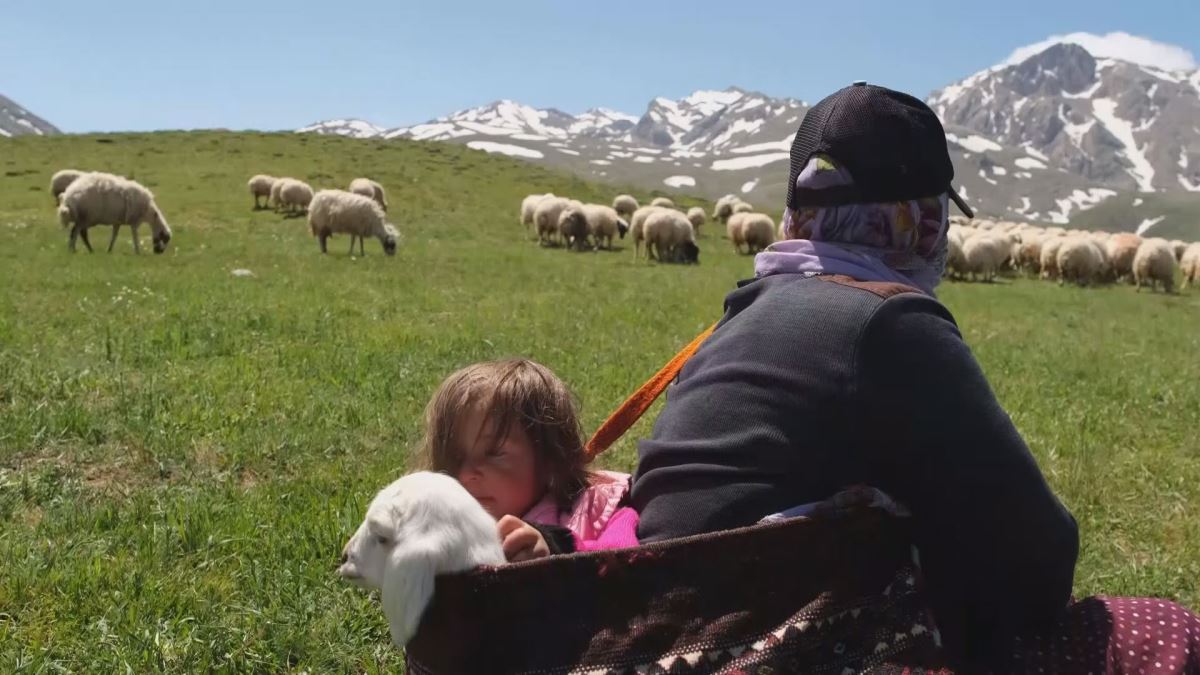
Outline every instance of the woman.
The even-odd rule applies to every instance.
[[[631,502],[641,516],[638,539],[647,542],[747,525],[797,505],[821,500],[850,485],[865,484],[879,488],[909,508],[931,605],[950,655],[977,660],[1008,652],[1013,634],[1052,624],[1069,601],[1078,547],[1077,523],[1051,491],[1025,443],[998,402],[947,309],[932,296],[945,264],[949,202],[972,214],[951,187],[953,172],[942,126],[928,106],[906,94],[859,83],[824,99],[808,112],[793,142],[787,208],[779,241],[755,259],[756,276],[727,296],[722,321],[682,370],[648,440],[641,442]]]

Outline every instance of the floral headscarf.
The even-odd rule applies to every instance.
[[[823,274],[845,274],[861,281],[892,281],[914,286],[930,295],[940,280],[945,266],[949,196],[945,193],[937,196],[906,201],[788,209],[780,226],[781,239],[755,258],[756,277],[780,273]],[[815,155],[797,177],[796,187],[816,190],[853,184],[853,178],[829,156]]]

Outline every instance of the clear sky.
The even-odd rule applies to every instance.
[[[291,129],[322,119],[356,117],[387,127],[411,124],[500,98],[577,113],[597,105],[639,115],[653,96],[681,97],[697,89],[736,86],[812,102],[854,79],[864,79],[925,96],[928,92],[1000,61],[1018,47],[1062,33],[1125,31],[1200,53],[1200,1],[1196,0],[906,0],[737,1],[565,0],[467,2],[396,0],[341,2],[249,0],[5,0],[0,6],[0,92],[66,131],[184,128]]]

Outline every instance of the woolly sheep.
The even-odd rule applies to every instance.
[[[289,178],[277,178],[270,189],[268,201],[268,207],[277,212],[282,208],[282,203],[280,191],[285,181],[296,180]]]
[[[537,206],[543,199],[552,198],[556,196],[552,193],[544,194],[532,194],[527,196],[522,200],[521,209],[521,222],[526,228],[527,232],[534,223],[534,213]]]
[[[381,490],[370,503],[365,518],[343,549],[338,574],[343,579],[365,588],[381,591],[381,602],[394,645],[402,649],[416,633],[423,615],[433,596],[435,576],[468,571],[477,567],[503,565],[505,560],[496,523],[458,481],[447,475],[430,472],[417,472],[402,477]]]
[[[1066,238],[1058,248],[1056,259],[1056,264],[1059,274],[1059,283],[1072,282],[1082,286],[1087,285],[1100,279],[1102,271],[1103,260],[1098,246],[1088,236],[1076,236]]]
[[[1200,282],[1200,243],[1192,243],[1185,250],[1180,260],[1180,265],[1183,276],[1182,288],[1187,288],[1188,284]]]
[[[650,206],[645,206],[636,210],[630,220],[630,232],[635,244],[635,259],[640,258],[640,247],[645,238],[644,229],[644,223],[648,216],[662,209],[662,207]],[[647,249],[647,254],[649,253],[649,249]]]
[[[747,253],[753,254],[766,248],[774,243],[775,233],[775,224],[769,215],[758,213],[746,213],[739,221],[739,234],[741,242],[745,243],[747,247]]]
[[[657,197],[652,200],[650,204],[651,206],[655,206],[667,208],[674,208],[675,206],[674,202],[670,199],[665,197]]]
[[[258,174],[250,178],[247,184],[250,192],[254,199],[254,209],[257,210],[264,208],[260,203],[260,197],[266,197],[268,207],[270,204],[270,199],[272,190],[278,179],[272,176],[263,174]]]
[[[154,253],[162,253],[170,241],[172,233],[150,190],[132,180],[106,173],[86,173],[72,182],[61,196],[58,215],[63,227],[71,226],[69,249],[75,252],[77,236],[82,239],[89,252],[93,251],[86,230],[96,225],[111,225],[113,229],[108,250],[111,253],[121,225],[129,225],[132,229],[135,252],[140,253],[138,228],[142,222],[150,225]]]
[[[1126,279],[1132,280],[1133,260],[1142,242],[1141,236],[1131,233],[1117,233],[1107,241],[1105,246],[1112,269],[1113,274],[1117,280]]]
[[[1133,261],[1133,275],[1138,291],[1144,283],[1148,284],[1152,290],[1156,290],[1156,284],[1161,283],[1164,290],[1169,293],[1173,291],[1176,266],[1176,261],[1173,250],[1168,242],[1160,239],[1145,240],[1138,248]]]
[[[748,214],[744,213],[730,214],[726,219],[726,235],[733,245],[736,253],[741,253],[741,246],[745,241],[743,235],[743,223]]]
[[[280,180],[279,195],[279,203],[288,214],[302,213],[307,210],[314,196],[313,190],[308,184],[296,179],[285,178]]]
[[[946,263],[944,271],[944,275],[954,278],[962,278],[966,273],[966,260],[962,250],[963,244],[962,234],[960,232],[948,231],[947,236],[947,254]],[[951,228],[956,227],[952,225]]]
[[[753,212],[753,207],[749,202],[739,201],[732,205],[732,213],[749,213]]]
[[[998,236],[982,235],[973,237],[965,241],[963,245],[963,253],[967,272],[974,277],[980,277],[986,281],[992,280],[1008,256],[1010,248],[1008,240]]]
[[[636,199],[630,195],[625,194],[621,194],[613,199],[612,207],[618,214],[622,218],[627,219],[631,218],[634,212],[638,211],[639,205]]]
[[[51,179],[50,190],[57,206],[61,201],[61,196],[70,184],[86,172],[72,169],[65,169],[56,172]]]
[[[1171,240],[1170,245],[1176,257],[1177,261],[1181,260],[1184,253],[1189,245],[1181,240]]]
[[[385,253],[390,256],[396,253],[398,234],[396,229],[386,221],[381,207],[372,199],[359,194],[338,190],[320,190],[312,199],[309,205],[308,221],[311,233],[319,239],[321,253],[327,253],[327,239],[335,233],[351,234],[350,253],[353,254],[355,239],[359,242],[360,255],[365,255],[363,242],[366,236],[373,236],[379,239]]]
[[[1017,268],[1026,272],[1035,274],[1039,274],[1041,269],[1041,254],[1043,238],[1036,236],[1026,236],[1018,246],[1017,253],[1014,259],[1014,263]]]
[[[388,205],[385,191],[381,184],[371,179],[359,177],[352,180],[347,191],[369,197],[375,201],[386,212],[388,209]]]
[[[564,245],[569,249],[583,250],[590,247],[588,221],[582,204],[572,203],[560,212],[557,227]]]
[[[1039,264],[1041,278],[1046,279],[1057,279],[1059,275],[1058,262],[1058,251],[1061,247],[1066,239],[1066,237],[1051,237],[1042,242]]]
[[[647,215],[643,225],[648,258],[666,262],[698,263],[699,249],[694,240],[694,230],[684,214],[674,210],[664,208]]]
[[[538,202],[534,210],[534,224],[539,241],[543,245],[552,244],[557,242],[559,231],[559,215],[571,204],[571,200],[560,197],[547,197]]]
[[[712,214],[712,218],[722,223],[727,223],[728,218],[733,212],[733,206],[741,200],[734,194],[727,194],[716,201]]]
[[[706,221],[706,214],[703,208],[699,207],[692,207],[687,210],[686,216],[698,235],[700,228]]]
[[[629,228],[628,224],[618,214],[614,208],[597,204],[584,204],[583,210],[587,223],[587,232],[594,243],[596,248],[600,248],[603,241],[605,248],[611,250],[614,236],[624,238]]]

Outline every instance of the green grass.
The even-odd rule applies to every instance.
[[[521,196],[543,190],[606,203],[616,190],[452,145],[216,132],[0,139],[0,544],[0,672],[311,671],[391,672],[401,664],[375,602],[334,578],[335,559],[374,491],[403,471],[424,403],[438,381],[454,368],[476,360],[516,354],[538,358],[563,376],[580,396],[588,429],[719,313],[723,297],[752,267],[706,225],[700,267],[635,264],[631,251],[572,254],[527,242],[515,218]],[[1166,296],[1117,287],[1084,290],[1020,280],[988,285],[950,284],[941,293],[1051,482],[1080,520],[1083,542],[1076,592],[1167,596],[1200,609],[1200,293]],[[67,166],[123,172],[152,187],[176,234],[166,255],[133,255],[127,231],[113,254],[69,254],[46,188],[51,171]],[[387,259],[372,240],[363,259],[349,258],[344,236],[322,257],[303,220],[252,211],[244,180],[257,171],[302,177],[319,187],[345,185],[355,175],[371,175],[385,184],[403,240],[397,257]],[[631,469],[645,420],[603,460],[607,466]],[[234,268],[252,269],[250,279],[230,276]]]

